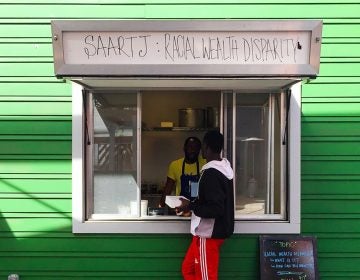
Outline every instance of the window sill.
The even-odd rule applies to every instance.
[[[83,222],[73,221],[73,233],[127,233],[150,234],[190,234],[190,218],[180,217],[171,220],[165,217],[162,219],[156,219],[120,220],[90,220]],[[300,233],[300,223],[291,223],[288,221],[235,221],[235,227],[234,234],[296,234]]]

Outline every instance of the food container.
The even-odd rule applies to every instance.
[[[197,128],[201,128],[205,127],[205,110],[200,108],[183,108],[185,109],[180,109],[178,110],[179,116],[179,126],[182,127]]]

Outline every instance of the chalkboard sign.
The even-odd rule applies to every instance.
[[[290,236],[260,236],[260,258],[261,280],[318,280],[316,240],[314,237],[300,236]]]

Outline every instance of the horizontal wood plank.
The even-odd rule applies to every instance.
[[[34,173],[35,174],[39,173],[42,174],[47,173],[51,173],[55,174],[60,173],[71,174],[71,160],[35,160],[37,161],[31,160],[0,160],[0,176],[7,173],[24,174],[30,174]]]
[[[0,115],[4,115],[8,116],[15,115],[34,115],[38,116],[47,115],[53,116],[58,115],[71,115],[71,102],[34,102],[28,101],[30,102],[0,102]]]
[[[33,121],[29,120],[0,120],[0,135],[60,135],[71,135],[71,128],[72,126],[71,121],[67,120],[60,121],[34,120]]]
[[[340,116],[352,116],[356,117],[360,116],[360,99],[359,102],[347,103],[306,103],[302,104],[302,111],[303,115],[308,116],[319,116],[323,117]]]
[[[0,178],[0,193],[3,194],[62,194],[66,193],[67,194],[71,193],[71,179],[62,179],[58,178],[50,179],[46,178],[42,179],[41,178],[37,179],[26,179],[2,178],[2,175]]]
[[[360,166],[360,160],[347,161],[343,160],[341,161],[329,160],[331,159],[325,160],[317,160],[314,157],[313,160],[302,160],[301,166],[301,171],[302,175],[332,175],[330,174],[337,175],[335,174],[342,175],[346,175],[359,174]]]
[[[324,156],[343,155],[356,156],[356,155],[360,156],[360,147],[359,142],[343,142],[339,141],[335,142],[328,142],[325,140],[320,142],[302,142],[301,151],[302,155]]]
[[[0,155],[13,155],[17,154],[22,155],[26,155],[28,154],[35,155],[43,154],[48,155],[71,155],[71,141],[62,141],[52,140],[44,141],[38,140],[34,141],[26,140],[20,141],[22,140],[0,140]]]

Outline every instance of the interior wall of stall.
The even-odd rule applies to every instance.
[[[270,1],[258,0],[247,2],[225,0],[197,1],[179,0],[173,1],[139,0],[135,1],[91,0],[80,1],[48,0],[14,1],[0,1],[0,251],[0,278],[5,279],[10,273],[18,273],[21,279],[158,279],[181,279],[180,270],[181,261],[190,240],[190,235],[164,235],[92,234],[74,235],[71,231],[71,84],[54,78],[50,20],[55,19],[288,19],[320,19],[324,20],[320,73],[319,78],[303,84],[302,111],[302,171],[301,222],[302,234],[316,236],[318,241],[318,261],[321,280],[359,279],[360,275],[358,260],[360,252],[359,206],[360,192],[360,62],[359,57],[360,35],[359,11],[360,1],[323,1],[289,0]],[[220,279],[259,279],[258,235],[235,235],[225,243],[221,254]]]

